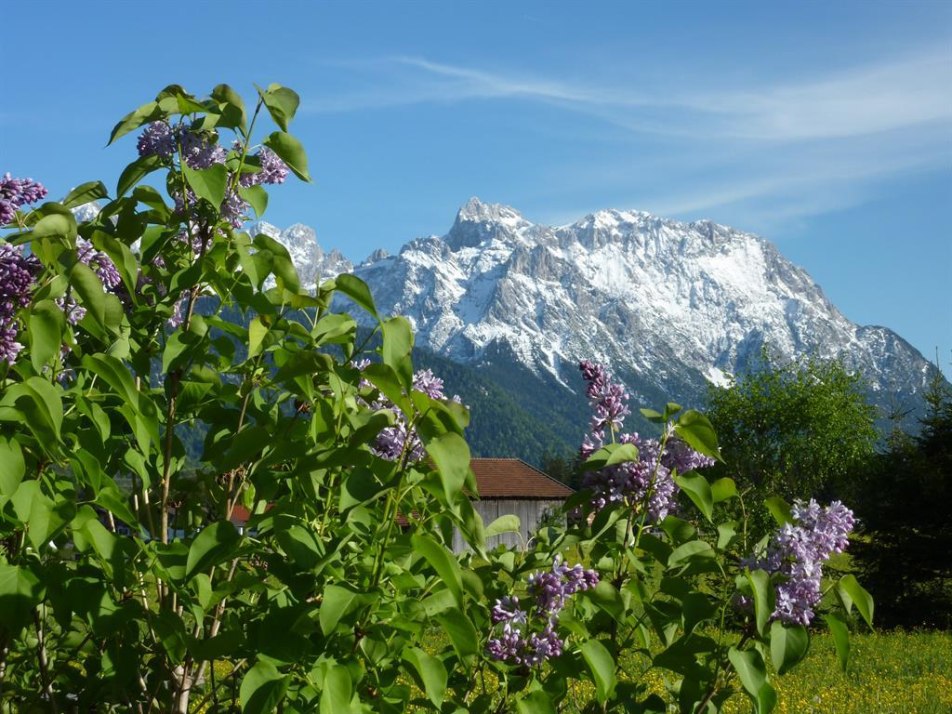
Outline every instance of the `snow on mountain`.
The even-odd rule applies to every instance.
[[[577,386],[576,364],[583,358],[604,362],[620,377],[635,381],[643,396],[663,394],[695,404],[702,400],[708,383],[722,384],[757,361],[764,345],[779,359],[841,358],[848,368],[859,370],[886,404],[918,399],[933,367],[905,341],[887,328],[856,326],[834,307],[807,273],[784,258],[773,245],[756,236],[708,221],[684,223],[636,211],[601,210],[570,225],[553,227],[532,223],[512,208],[472,199],[461,208],[448,234],[421,238],[408,242],[396,256],[377,251],[353,271],[371,286],[378,308],[385,313],[407,315],[416,330],[416,344],[465,365],[514,360],[544,381]],[[311,230],[299,225],[282,232],[265,224],[259,226],[288,246],[305,282],[347,269],[348,263],[338,254],[323,255]]]

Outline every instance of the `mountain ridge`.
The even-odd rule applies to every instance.
[[[426,236],[406,242],[395,256],[378,250],[356,266],[337,253],[305,249],[311,236],[300,229],[286,238],[305,282],[349,269],[369,284],[381,313],[405,315],[413,323],[418,346],[457,363],[500,370],[516,362],[553,388],[579,392],[575,366],[582,358],[603,362],[635,392],[636,400],[653,400],[665,395],[688,404],[702,405],[710,382],[721,384],[755,366],[764,348],[783,362],[808,358],[841,359],[847,369],[859,371],[870,385],[874,402],[884,409],[919,401],[934,367],[899,335],[885,327],[853,324],[835,307],[808,273],[785,258],[772,242],[709,220],[685,222],[662,218],[642,211],[600,210],[560,227],[533,223],[512,207],[471,199],[460,208],[450,229],[444,236]]]

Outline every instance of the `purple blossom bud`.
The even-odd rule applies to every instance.
[[[138,138],[137,149],[140,157],[155,155],[163,159],[169,159],[175,151],[174,133],[168,123],[164,121],[150,123]]]

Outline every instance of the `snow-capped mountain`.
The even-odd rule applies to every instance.
[[[841,358],[848,368],[860,370],[884,405],[916,401],[933,368],[912,346],[887,328],[854,325],[836,309],[806,272],[785,259],[772,244],[754,235],[707,221],[684,223],[636,211],[601,210],[570,225],[553,227],[531,223],[511,207],[483,203],[474,197],[461,208],[448,234],[408,242],[396,256],[377,252],[353,270],[370,285],[381,312],[406,315],[414,325],[417,345],[462,364],[514,362],[545,382],[578,387],[576,365],[581,358],[602,361],[652,403],[666,395],[689,404],[702,402],[709,380],[719,384],[752,365],[765,345],[778,359]],[[327,258],[315,244],[306,248],[320,260],[298,262],[302,275],[327,274]],[[305,246],[303,227],[294,227]]]

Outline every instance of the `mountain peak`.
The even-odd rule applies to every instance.
[[[506,205],[482,202],[478,197],[472,197],[459,209],[453,226],[447,235],[447,243],[452,249],[457,250],[463,247],[476,247],[489,237],[514,237],[527,228],[533,226],[518,211]]]

